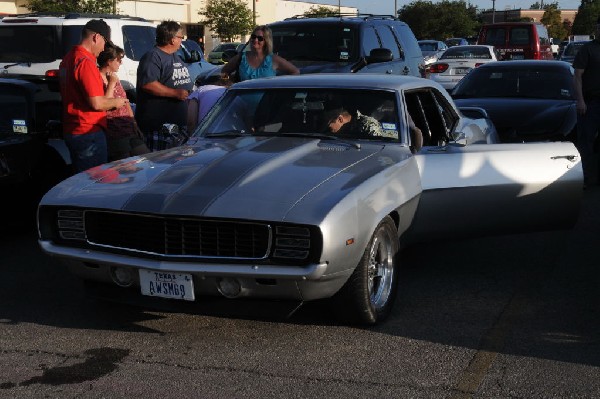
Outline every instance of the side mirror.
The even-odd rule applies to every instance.
[[[386,48],[376,48],[371,50],[369,55],[367,59],[368,63],[375,63],[388,62],[393,60],[393,56],[392,51]]]
[[[487,113],[483,108],[477,107],[459,107],[459,111],[466,117],[474,119],[489,118],[488,114]]]

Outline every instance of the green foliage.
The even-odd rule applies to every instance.
[[[600,0],[582,0],[572,26],[572,34],[577,35],[586,35],[595,33],[595,27],[598,17],[600,17]]]
[[[253,20],[253,12],[247,6],[245,1],[241,0],[213,0],[202,10],[198,13],[205,18],[201,21],[209,26],[223,41],[231,42],[249,33],[254,29]]]
[[[472,6],[467,7],[466,1],[454,1],[444,0],[434,3],[432,1],[416,0],[409,4],[402,7],[399,11],[399,18],[409,25],[418,39],[434,39],[443,40],[450,37],[468,37],[477,34],[480,24],[477,18],[476,7]]]
[[[561,12],[558,8],[558,4],[554,3],[544,7],[545,11],[541,19],[542,24],[546,25],[550,37],[558,39],[562,39],[566,38],[568,33],[563,24],[561,18]]]
[[[32,12],[44,12],[67,13],[95,13],[112,14],[117,12],[116,5],[119,0],[29,0],[25,6]]]
[[[313,6],[307,11],[303,14],[304,16],[309,17],[324,17],[335,16],[339,15],[338,12],[337,8],[335,9],[330,8],[325,6]]]
[[[530,9],[534,10],[538,10],[542,9],[542,7],[540,3],[541,2],[537,2],[533,3],[530,7]]]

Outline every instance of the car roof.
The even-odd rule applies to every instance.
[[[392,16],[382,15],[374,15],[366,14],[362,16],[343,16],[317,17],[305,17],[301,15],[288,18],[283,20],[268,24],[268,26],[275,26],[291,24],[323,24],[342,23],[350,25],[360,25],[368,21],[378,21],[386,23],[392,22],[406,25],[406,23]]]
[[[493,50],[494,46],[492,45],[456,45],[458,46],[453,46],[448,49],[448,50],[453,49],[453,51],[462,49],[481,48],[487,48]]]
[[[233,88],[245,89],[300,88],[304,87],[309,88],[354,89],[377,89],[400,90],[412,89],[426,87],[433,87],[443,90],[438,84],[430,80],[411,76],[392,76],[384,74],[366,74],[344,73],[320,73],[318,74],[289,75],[243,81],[234,85]]]

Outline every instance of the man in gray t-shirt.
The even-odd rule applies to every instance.
[[[156,38],[156,46],[145,54],[139,62],[137,74],[137,103],[135,117],[139,127],[145,135],[150,149],[153,149],[153,133],[159,131],[163,124],[168,123],[182,127],[186,126],[187,108],[185,101],[193,87],[193,83],[188,70],[183,61],[176,53],[180,47],[183,37],[181,25],[174,21],[164,21],[157,27]]]

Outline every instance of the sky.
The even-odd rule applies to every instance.
[[[393,15],[395,5],[397,5],[398,9],[405,5],[410,4],[413,0],[306,0],[304,1],[325,4],[338,5],[358,8],[359,12],[364,13],[376,14]],[[539,0],[527,0],[523,1],[511,0],[495,0],[495,10],[516,9],[520,8],[527,9],[536,2],[542,2]],[[581,0],[557,0],[561,9],[577,9],[581,3]],[[468,0],[468,2],[483,10],[492,8],[493,4],[492,0]],[[552,3],[557,1],[550,0],[546,0],[545,3]]]

